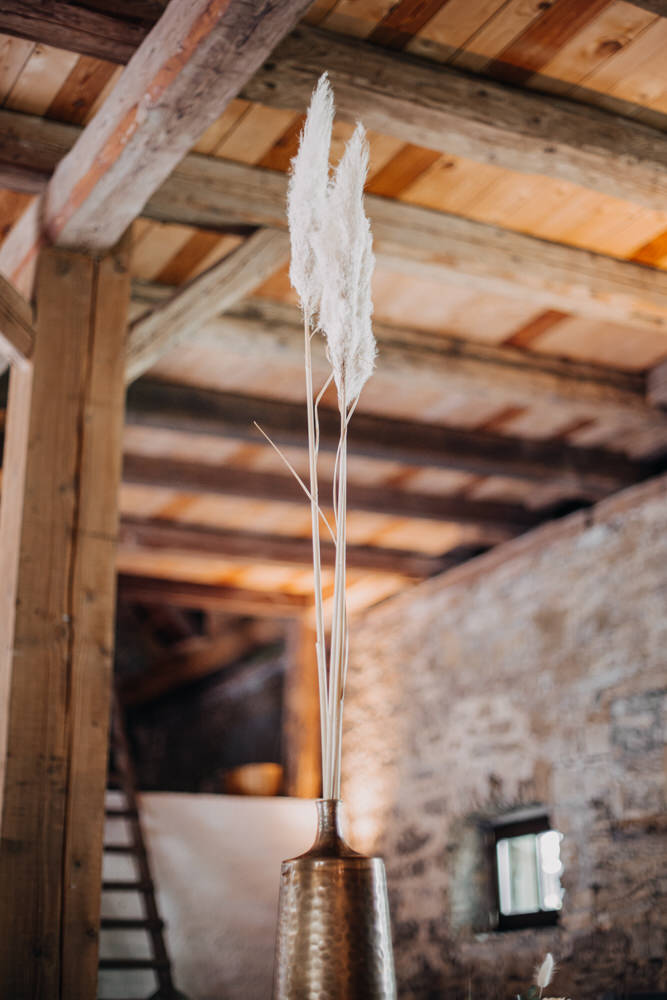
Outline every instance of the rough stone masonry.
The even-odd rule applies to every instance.
[[[551,950],[560,967],[554,982],[555,994],[585,1000],[667,989],[667,862],[664,790],[667,659],[667,478],[663,477],[525,536],[377,608],[353,624],[346,714],[344,795],[350,820],[352,843],[383,854],[388,868],[400,996],[405,1000],[510,999],[531,983],[535,965]],[[558,927],[500,932],[492,929],[490,853],[484,848],[485,828],[498,816],[522,806],[542,806],[562,834],[564,902]]]

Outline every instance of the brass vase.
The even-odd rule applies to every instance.
[[[282,863],[273,991],[273,1000],[396,1000],[396,990],[385,869],[382,859],[363,856],[350,848],[339,832],[339,800],[317,800],[318,826],[316,841],[307,853]]]

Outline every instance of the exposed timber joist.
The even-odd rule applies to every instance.
[[[667,273],[640,264],[619,260],[428,209],[375,196],[365,199],[373,227],[375,249],[380,263],[402,273],[416,274],[435,281],[456,282],[529,298],[538,305],[659,330],[667,330]],[[286,178],[285,174],[190,153],[146,202],[142,213],[151,219],[218,230],[234,226],[285,227]],[[78,130],[14,113],[0,111],[0,158],[7,166],[7,182],[14,176],[16,185],[22,169],[28,167],[27,184],[35,181],[35,162],[43,172],[46,162]],[[15,281],[20,279],[16,261],[28,261],[39,221],[37,208],[25,213],[0,249],[0,270]]]
[[[121,552],[141,550],[159,552],[185,553],[189,557],[196,555],[213,559],[225,558],[243,561],[297,565],[307,567],[312,565],[312,548],[310,539],[231,530],[212,529],[159,519],[126,518],[121,521],[119,540]],[[372,572],[396,574],[415,579],[430,577],[446,570],[470,557],[473,551],[469,548],[458,548],[442,556],[433,557],[409,551],[368,546],[352,545],[347,547],[347,563],[349,568]],[[322,565],[334,567],[335,549],[333,543],[322,541]]]
[[[36,211],[24,213],[2,248],[0,270],[23,290],[29,281],[26,275],[42,242],[100,251],[113,245],[141,210],[146,201],[229,102],[307,7],[309,0],[283,0],[260,7],[237,0],[173,0],[136,51],[107,100],[56,169]]]
[[[193,336],[206,322],[236,303],[274,273],[289,258],[289,238],[284,232],[268,229],[259,231],[251,236],[235,251],[189,283],[177,294],[132,325],[129,334],[127,349],[127,377],[130,381],[140,376],[164,353],[183,339]]]
[[[242,96],[275,108],[305,108],[319,75],[326,69],[335,91],[337,116],[350,121],[363,120],[367,127],[423,147],[527,173],[536,173],[561,179],[662,210],[667,209],[667,140],[662,132],[595,107],[525,91],[380,48],[358,39],[340,37],[304,24],[288,35],[243,89]]]
[[[9,281],[0,275],[0,354],[9,362],[17,364],[23,364],[31,358],[33,352],[35,336],[33,326],[33,314],[31,306]]]
[[[305,109],[320,73],[326,68],[336,91],[337,115],[351,121],[362,119],[369,128],[400,138],[409,143],[528,173],[541,173],[662,210],[667,208],[667,141],[659,131],[601,109],[555,97],[531,93],[402,54],[385,51],[362,40],[340,36],[301,24],[275,50],[243,88],[242,96],[271,107]],[[115,62],[127,62],[147,31],[147,20],[88,10],[67,2],[42,2],[37,6],[21,0],[6,0],[0,13],[0,30]],[[664,0],[644,0],[639,6],[666,15]]]
[[[299,594],[255,590],[186,581],[121,574],[118,578],[117,589],[119,602],[147,605],[167,605],[190,609],[209,611],[222,611],[234,614],[270,618],[289,618],[300,615],[312,604],[311,600]]]
[[[484,476],[498,475],[544,482],[557,480],[571,487],[573,496],[599,497],[654,473],[653,465],[632,462],[623,456],[598,449],[573,447],[562,441],[539,441],[376,416],[358,411],[349,431],[350,447],[353,454],[420,467],[449,468]],[[303,404],[216,392],[143,379],[128,389],[126,425],[147,427],[261,442],[253,421],[268,429],[274,442],[281,447],[303,447],[307,439]],[[336,410],[320,407],[320,450],[335,453],[338,441],[339,417]],[[141,475],[141,459],[136,464]]]
[[[517,504],[488,501],[477,501],[470,498],[419,493],[382,486],[376,487],[349,481],[347,510],[358,510],[404,518],[424,519],[476,526],[482,529],[494,529],[502,533],[516,533],[536,525],[548,517],[550,512],[532,510]],[[301,488],[289,473],[283,475],[246,469],[225,467],[143,455],[125,455],[123,474],[124,482],[178,490],[184,492],[241,497],[268,502],[300,503],[303,499]],[[323,479],[320,483],[320,496],[333,496],[334,484]]]

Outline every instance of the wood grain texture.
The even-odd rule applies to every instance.
[[[3,889],[0,911],[0,978],[9,996],[88,1000],[95,992],[108,717],[111,680],[114,594],[114,557],[124,389],[123,350],[129,279],[125,249],[100,261],[61,250],[48,250],[41,256],[37,286],[37,334],[33,362],[33,384],[19,530],[20,546],[15,595],[16,613],[13,640],[13,664],[4,777],[0,871]],[[20,504],[21,476],[6,477],[2,503]]]
[[[310,539],[250,532],[206,528],[163,519],[148,520],[124,517],[121,523],[119,536],[122,553],[137,551],[197,554],[208,559],[230,558],[239,561],[257,562],[263,565],[278,564],[297,565],[307,568],[312,565],[312,548]],[[364,545],[348,545],[347,560],[349,568],[381,573],[397,574],[405,577],[418,579],[437,574],[460,560],[460,554],[433,557],[406,550]],[[335,558],[334,543],[322,542],[322,566],[333,567]]]
[[[384,16],[368,36],[369,41],[381,47],[392,49],[402,49],[418,31],[447,4],[447,0],[399,0]]]
[[[633,482],[652,471],[616,455],[596,449],[575,448],[564,443],[521,440],[510,436],[486,434],[433,424],[375,416],[361,411],[350,431],[350,446],[353,454],[373,459],[403,463],[412,468],[454,469],[483,476],[492,475],[545,482],[559,480],[576,495],[595,496]],[[215,392],[146,380],[132,386],[128,392],[127,426],[175,430],[183,433],[257,443],[259,439],[252,420],[269,429],[273,440],[282,448],[304,448],[306,430],[302,405],[278,400]],[[337,446],[337,412],[323,406],[320,411],[320,447],[323,454],[334,454]],[[648,411],[649,421],[660,424],[663,418]],[[638,398],[643,399],[643,380],[638,384]],[[396,355],[388,364],[401,364]],[[270,355],[265,351],[268,363],[273,363]],[[409,368],[405,377],[413,378]],[[444,384],[443,391],[453,391]]]
[[[659,131],[596,108],[556,98],[529,93],[489,80],[482,81],[457,70],[387,52],[362,41],[334,36],[316,28],[300,26],[275,49],[271,58],[243,87],[243,96],[275,108],[304,108],[323,66],[327,67],[336,95],[337,114],[347,120],[362,119],[368,128],[400,137],[408,143],[527,173],[535,173],[567,180],[601,192],[655,208],[667,208],[667,155],[664,136]]]
[[[41,0],[38,4],[21,0],[4,0],[0,13],[0,32],[39,42],[47,42],[51,45],[82,54],[119,63],[127,63],[152,26],[150,20],[138,18],[129,16],[132,7],[127,4],[116,5],[115,13],[95,10],[64,0]]]
[[[31,358],[34,349],[35,333],[33,326],[33,312],[29,302],[15,289],[13,285],[0,275],[0,355],[4,355],[7,361],[16,364],[23,365]]]
[[[667,329],[667,275],[649,268],[538,239],[485,224],[371,195],[365,201],[373,231],[376,256],[390,270],[438,281],[457,282],[510,295],[520,294],[540,306],[634,324],[654,331]],[[186,158],[144,208],[147,217],[211,228],[226,224],[285,226],[284,203],[287,181],[283,174],[195,155]]]
[[[191,282],[171,300],[134,324],[129,333],[127,353],[127,376],[129,380],[135,379],[151,366],[163,353],[194,333],[210,319],[234,305],[260,284],[284,263],[290,253],[288,237],[280,231],[264,230],[248,238],[242,246]]]

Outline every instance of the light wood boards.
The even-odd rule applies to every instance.
[[[269,277],[289,258],[289,241],[287,235],[281,231],[261,230],[245,241],[239,248],[189,283],[171,299],[134,323],[130,329],[127,348],[127,378],[132,381],[153,365],[158,358],[182,339],[192,336],[210,319],[234,305]]]
[[[599,496],[651,473],[652,468],[600,450],[574,447],[562,441],[543,442],[526,440],[480,431],[468,431],[435,424],[405,421],[358,412],[350,429],[350,447],[354,454],[419,467],[456,469],[482,476],[493,475],[546,482],[557,479],[572,490],[572,496]],[[129,391],[126,421],[128,426],[162,428],[193,434],[258,443],[261,439],[253,423],[253,419],[269,431],[274,442],[281,448],[304,447],[306,437],[303,404],[230,393],[221,393],[144,379]],[[332,409],[320,407],[320,450],[335,454],[338,438],[338,413]],[[136,474],[148,480],[152,473],[138,461],[126,464],[126,474]],[[159,458],[166,482],[177,483],[179,464],[167,473],[168,461]],[[193,473],[189,486],[197,479]]]
[[[112,246],[141,210],[145,202],[223,109],[299,16],[308,0],[283,0],[268,7],[256,8],[236,0],[172,0],[162,17],[137,50],[102,107],[55,170],[36,214],[26,213],[14,229],[8,251],[5,245],[1,269],[11,281],[18,281],[45,238],[57,245],[100,250]]]
[[[368,128],[400,138],[407,143],[527,173],[535,173],[570,181],[601,192],[659,209],[667,209],[667,141],[660,131],[597,108],[519,90],[488,80],[482,82],[451,67],[437,66],[382,49],[359,39],[339,37],[323,30],[302,25],[289,35],[273,52],[272,56],[244,86],[242,96],[269,106],[294,109],[306,107],[311,92],[321,72],[326,69],[335,90],[337,114],[350,121],[362,120]]]
[[[100,260],[59,249],[47,251],[41,256],[37,283],[36,336],[29,420],[23,407],[25,476],[21,477],[21,457],[3,479],[3,526],[12,521],[19,547],[14,600],[16,612],[13,634],[2,643],[2,670],[10,689],[3,791],[0,920],[0,979],[9,996],[88,1000],[95,993],[107,738],[113,643],[114,562],[124,389],[123,345],[130,283],[126,247]]]
[[[157,552],[170,551],[201,555],[214,560],[221,557],[265,563],[290,564],[310,567],[312,560],[312,548],[310,539],[273,535],[250,531],[245,532],[206,528],[163,519],[142,519],[125,517],[121,522],[119,535],[121,549],[125,551],[142,550]],[[351,544],[346,552],[349,569],[360,569],[381,573],[398,574],[409,578],[418,579],[434,575],[460,562],[463,554],[457,551],[437,558],[410,551]],[[322,543],[322,566],[333,566],[335,554],[333,543]]]
[[[34,347],[33,313],[30,305],[9,281],[0,274],[0,355],[4,355],[5,359],[12,363],[21,365],[26,363],[32,355]]]
[[[629,261],[620,261],[572,247],[568,247],[456,216],[372,195],[365,200],[373,231],[375,251],[379,261],[392,271],[514,295],[520,294],[542,307],[559,309],[657,330],[667,329],[667,274]],[[158,220],[211,228],[227,224],[285,226],[284,209],[287,178],[276,172],[192,154],[181,163],[146,205],[144,215]]]

